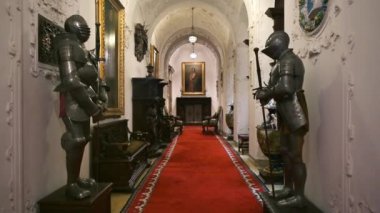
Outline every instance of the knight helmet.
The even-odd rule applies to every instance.
[[[265,45],[265,49],[262,50],[262,52],[271,58],[277,60],[275,59],[279,59],[279,58],[284,51],[288,49],[289,41],[290,41],[289,37],[287,33],[283,31],[276,31],[272,33],[267,40]]]
[[[73,15],[66,19],[64,26],[65,30],[69,33],[71,33],[75,34],[82,43],[86,42],[89,39],[90,35],[90,29],[88,26],[88,25],[83,17],[79,15]]]

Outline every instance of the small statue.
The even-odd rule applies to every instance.
[[[306,167],[302,158],[302,150],[304,142],[304,136],[308,131],[308,115],[305,97],[302,89],[305,69],[301,60],[292,50],[288,48],[289,42],[289,38],[288,34],[282,31],[276,31],[270,35],[265,44],[265,48],[262,52],[276,61],[270,75],[268,86],[258,90],[255,94],[255,98],[260,100],[261,104],[265,105],[273,98],[276,102],[276,109],[278,114],[279,126],[283,146],[281,154],[284,161],[284,189],[275,192],[276,198],[282,198],[278,202],[278,206],[288,206],[301,207],[305,205],[304,189],[306,178]]]
[[[148,46],[148,42],[147,31],[145,28],[145,26],[139,23],[135,25],[135,31],[134,35],[135,45],[135,55],[137,59],[137,61],[141,62],[143,59],[146,53]]]
[[[82,158],[86,144],[91,140],[90,129],[90,116],[96,117],[100,116],[106,107],[108,99],[105,82],[100,81],[98,74],[97,67],[93,62],[97,60],[92,58],[91,54],[85,49],[84,44],[89,38],[90,34],[90,29],[82,16],[78,15],[72,15],[64,22],[65,32],[57,36],[54,43],[57,57],[61,82],[55,89],[60,95],[60,115],[66,127],[66,131],[61,138],[61,144],[66,153],[66,161],[67,179],[66,192],[67,196],[76,199],[82,199],[91,196],[90,189],[97,184],[92,178],[85,179],[79,177]]]

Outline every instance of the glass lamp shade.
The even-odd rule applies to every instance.
[[[195,43],[197,41],[197,37],[193,35],[190,35],[188,39],[190,43]]]
[[[190,55],[190,58],[194,59],[197,58],[197,54],[194,52],[193,51]]]

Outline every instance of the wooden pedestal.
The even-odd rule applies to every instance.
[[[264,213],[322,213],[322,211],[320,210],[313,204],[310,201],[306,200],[306,206],[301,208],[291,207],[281,207],[277,206],[277,203],[278,199],[274,198],[271,196],[266,192],[263,192],[259,193],[264,203]]]
[[[42,199],[38,202],[40,213],[110,213],[111,210],[110,197],[112,187],[112,183],[98,183],[98,186],[93,189],[91,197],[82,200],[78,200],[72,199],[66,196],[65,191],[65,186],[64,186]]]

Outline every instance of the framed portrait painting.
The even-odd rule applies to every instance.
[[[205,62],[182,62],[182,95],[187,96],[198,96],[205,95]]]
[[[153,45],[150,45],[150,64],[154,67],[154,71],[153,75],[154,77],[158,77],[159,71],[159,52],[157,48]]]
[[[100,63],[99,70],[100,77],[105,80],[110,89],[108,93],[108,105],[107,110],[104,115],[106,117],[120,116],[124,114],[124,41],[124,6],[117,0],[98,0],[98,9],[100,28],[100,58],[104,58],[104,62]]]

